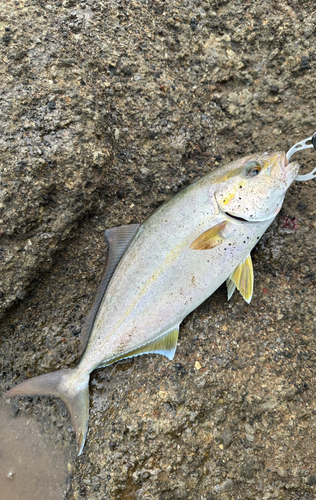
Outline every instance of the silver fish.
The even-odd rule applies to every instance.
[[[172,360],[175,354],[180,322],[208,297],[226,280],[229,300],[236,287],[249,304],[253,291],[253,271],[250,252],[280,211],[286,192],[298,173],[299,165],[295,162],[290,163],[284,152],[253,155],[233,162],[205,176],[182,191],[162,206],[142,224],[108,229],[105,233],[108,246],[108,257],[106,269],[95,300],[82,331],[83,354],[79,365],[73,369],[66,369],[46,374],[27,380],[12,388],[5,396],[47,394],[62,398],[68,406],[76,436],[80,455],[84,445],[88,426],[89,406],[89,377],[92,370],[109,365],[121,359],[151,353],[159,353]]]

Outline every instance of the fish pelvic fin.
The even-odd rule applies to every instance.
[[[73,427],[75,432],[78,448],[78,455],[80,455],[83,449],[86,437],[88,427],[89,409],[89,374],[83,379],[78,377],[75,370],[66,369],[64,370],[56,371],[26,380],[14,387],[6,393],[5,397],[21,396],[28,395],[50,395],[60,397],[66,404],[70,414]]]
[[[236,288],[236,286],[233,281],[229,278],[226,280],[227,292],[228,300],[230,300]]]
[[[240,292],[243,297],[247,303],[250,303],[252,298],[253,292],[253,285],[254,279],[252,262],[250,254],[249,254],[244,261],[239,264],[234,271],[227,280],[228,299],[230,299],[236,287]]]

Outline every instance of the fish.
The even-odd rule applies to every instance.
[[[104,273],[94,301],[81,332],[81,358],[77,366],[41,375],[24,381],[9,390],[5,397],[28,395],[49,395],[60,397],[67,405],[76,437],[79,456],[83,449],[88,429],[89,407],[89,378],[92,371],[112,364],[120,360],[146,354],[160,354],[172,360],[175,354],[181,321],[226,282],[229,300],[237,288],[247,303],[250,303],[253,293],[254,274],[250,252],[279,213],[286,193],[298,173],[299,165],[296,161],[290,163],[285,152],[272,152],[252,155],[239,159],[209,173],[185,188],[158,209],[141,224],[133,224],[107,229],[105,233],[107,245],[107,261]]]

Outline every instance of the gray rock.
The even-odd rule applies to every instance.
[[[0,177],[0,236],[1,392],[24,378],[75,365],[79,357],[80,331],[101,276],[105,260],[104,228],[140,222],[187,184],[234,158],[270,149],[283,150],[316,131],[315,103],[315,19],[313,2],[279,2],[276,11],[267,0],[247,4],[241,1],[147,2],[95,1],[28,2],[3,2],[0,20],[1,38]],[[83,455],[78,459],[68,414],[62,402],[53,398],[27,398],[14,401],[12,422],[22,414],[40,422],[43,436],[71,448],[70,485],[66,500],[139,498],[152,500],[235,498],[290,498],[298,492],[306,500],[312,493],[314,473],[311,467],[316,452],[314,418],[316,409],[315,368],[315,182],[294,183],[286,197],[282,211],[254,250],[255,292],[250,306],[236,293],[228,304],[223,286],[181,324],[179,348],[172,363],[159,356],[145,356],[96,371],[91,378],[89,432]],[[312,170],[316,153],[299,156],[307,172]]]

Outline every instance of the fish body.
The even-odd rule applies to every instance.
[[[205,176],[182,191],[159,209],[141,225],[124,226],[107,230],[106,235],[109,246],[109,256],[107,268],[83,331],[85,342],[83,355],[78,366],[72,370],[63,370],[36,377],[23,382],[9,391],[8,396],[24,394],[50,394],[61,397],[68,406],[76,434],[80,454],[84,445],[88,422],[89,402],[88,387],[90,374],[94,369],[108,365],[118,360],[146,353],[160,353],[172,359],[175,353],[180,322],[193,310],[215,291],[223,282],[227,281],[229,299],[237,286],[247,302],[251,301],[253,286],[253,275],[250,252],[262,235],[270,225],[281,208],[285,193],[297,174],[299,167],[296,163],[288,164],[285,153],[266,153],[241,159]]]
[[[185,196],[174,199],[165,205],[144,223],[139,229],[117,268],[113,277],[108,286],[94,325],[86,352],[82,361],[92,370],[99,366],[109,364],[114,360],[149,343],[158,337],[178,327],[184,318],[216,290],[230,275],[239,263],[243,261],[273,220],[245,224],[216,210],[216,206],[212,205],[207,186],[195,185]],[[221,242],[212,248],[203,250],[193,249],[189,246],[211,227],[220,227]]]

